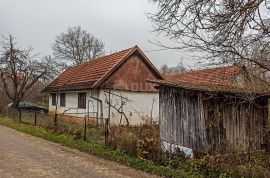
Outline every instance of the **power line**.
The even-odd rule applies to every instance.
[[[145,52],[156,52],[168,50],[177,50],[179,49],[171,48],[161,48],[161,49],[147,50],[142,51]]]

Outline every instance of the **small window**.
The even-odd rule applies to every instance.
[[[86,93],[78,93],[78,108],[85,109],[86,109]]]
[[[60,105],[61,107],[65,107],[66,99],[66,94],[65,93],[61,93],[60,96]]]
[[[52,94],[52,105],[55,106],[56,106],[56,94]]]

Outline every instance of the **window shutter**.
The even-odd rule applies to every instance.
[[[52,106],[56,106],[56,94],[52,94]]]
[[[65,107],[66,101],[66,94],[65,93],[61,93],[60,96],[60,105],[61,107]]]
[[[78,93],[78,108],[85,109],[86,109],[86,93]]]

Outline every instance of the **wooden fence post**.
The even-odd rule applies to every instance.
[[[84,122],[84,133],[83,140],[86,141],[86,117],[85,115]]]
[[[98,112],[96,112],[96,125],[97,129],[99,125],[98,116]]]
[[[110,89],[108,93],[109,93],[108,110],[108,118],[105,119],[105,146],[109,145],[108,144],[109,132],[110,114],[111,115],[110,111],[111,113],[111,107],[110,109],[111,105],[111,92]]]
[[[19,109],[19,122],[21,122],[21,109]]]
[[[34,124],[35,126],[37,123],[37,112],[35,111]]]
[[[55,113],[54,122],[54,126],[57,126],[57,113]]]
[[[55,128],[56,127],[58,123],[57,122],[57,118],[58,112],[57,114],[58,106],[58,95],[59,95],[57,92],[56,97],[56,106],[55,111],[54,124]]]
[[[105,120],[105,146],[109,145],[108,144],[109,132],[109,120],[107,117]]]

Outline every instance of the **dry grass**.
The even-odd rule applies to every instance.
[[[130,127],[118,126],[114,126],[110,127],[110,135],[109,142],[114,148],[127,152],[140,158],[149,160],[155,162],[160,162],[162,152],[161,147],[161,145],[159,137],[159,129],[158,125],[150,124],[145,124],[145,125]]]

